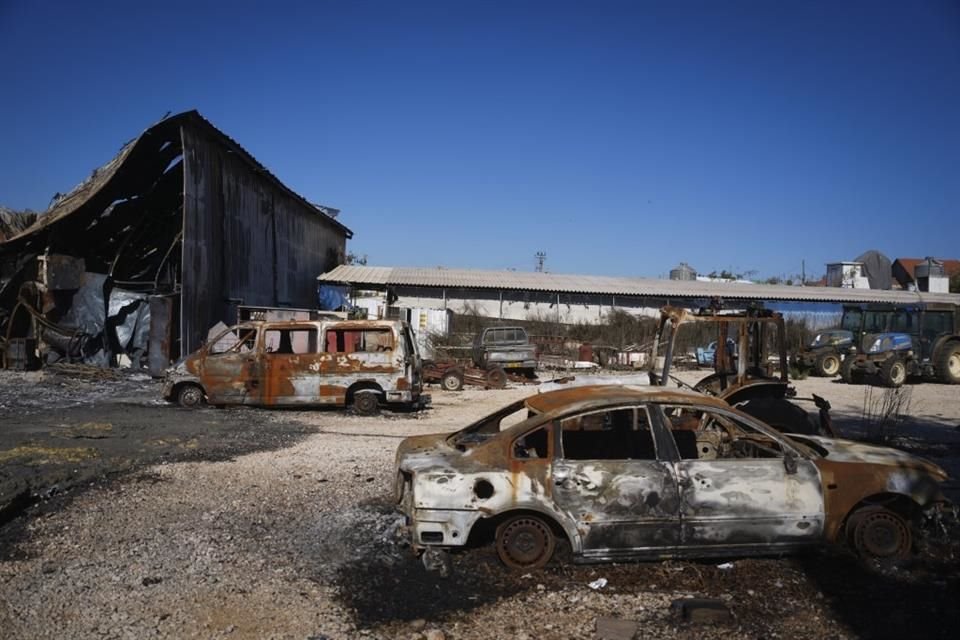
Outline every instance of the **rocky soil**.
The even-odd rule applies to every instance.
[[[598,618],[611,617],[636,622],[643,638],[904,637],[955,637],[960,587],[957,532],[925,544],[925,553],[909,564],[882,571],[862,565],[842,550],[825,550],[794,558],[731,559],[732,568],[720,568],[721,561],[574,566],[564,563],[564,553],[542,573],[507,573],[488,547],[455,556],[450,577],[424,571],[398,534],[401,521],[391,502],[395,445],[405,436],[453,429],[533,390],[527,386],[498,391],[433,392],[435,408],[420,414],[398,413],[366,418],[335,411],[181,410],[156,402],[156,384],[144,379],[88,380],[52,373],[0,374],[0,469],[28,484],[30,499],[0,530],[0,636],[12,638],[450,638],[595,638]],[[954,469],[960,456],[960,389],[930,384],[912,388],[911,417],[887,428],[892,443],[923,453]],[[845,434],[871,435],[861,422],[865,389],[813,378],[796,382],[802,396],[817,393],[830,399]],[[691,596],[717,598],[730,608],[730,620],[703,624],[683,621],[670,603]],[[36,454],[51,443],[94,450],[88,457]],[[92,437],[107,429],[95,425],[111,424],[111,437]],[[82,436],[63,438],[63,429]],[[52,477],[61,488],[49,492]],[[149,444],[167,436],[167,445]]]

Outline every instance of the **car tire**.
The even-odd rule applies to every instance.
[[[826,353],[818,356],[816,363],[816,371],[819,376],[834,378],[840,372],[841,366],[841,362],[838,355],[834,353]]]
[[[543,519],[537,516],[524,514],[510,517],[502,522],[496,529],[495,545],[499,558],[507,567],[517,570],[533,570],[541,568],[547,564],[552,557],[556,546],[556,539],[550,525]]]
[[[848,536],[857,554],[864,559],[882,561],[900,560],[908,556],[912,548],[912,536],[909,522],[897,513],[883,506],[869,506],[856,510],[848,520]]]
[[[177,403],[182,407],[192,409],[200,407],[204,405],[206,401],[205,395],[203,389],[197,384],[188,383],[181,386],[176,395]]]
[[[881,379],[886,386],[894,388],[902,386],[907,378],[907,370],[904,361],[896,357],[891,357],[885,361],[881,367]]]
[[[949,384],[960,384],[960,341],[953,341],[946,344],[942,347],[936,363],[936,370],[938,378],[941,382]]]
[[[441,386],[446,391],[460,391],[463,387],[463,374],[457,370],[450,370],[445,372],[441,378]]]
[[[354,393],[352,405],[357,414],[367,416],[376,415],[379,411],[379,394],[371,390],[362,390]]]

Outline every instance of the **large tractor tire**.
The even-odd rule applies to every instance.
[[[944,345],[941,350],[936,362],[936,372],[940,381],[949,384],[960,384],[960,341],[951,341]]]
[[[884,385],[889,387],[896,388],[901,386],[906,382],[907,376],[907,370],[905,362],[900,357],[890,357],[882,364],[880,373],[881,379]]]
[[[853,366],[855,358],[851,354],[843,358],[840,370],[841,379],[848,384],[863,384],[864,373]]]
[[[817,358],[815,368],[817,375],[825,377],[834,377],[840,372],[841,366],[841,361],[838,354],[829,352],[822,354]]]

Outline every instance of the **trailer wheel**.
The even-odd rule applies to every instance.
[[[818,375],[826,377],[835,377],[840,371],[841,367],[841,363],[837,354],[833,353],[825,353],[818,357],[816,363],[816,370]]]
[[[441,385],[444,390],[449,391],[460,391],[463,387],[463,375],[460,371],[453,369],[455,370],[450,370],[444,373],[441,379]]]
[[[960,384],[960,341],[953,341],[944,345],[937,359],[936,368],[936,372],[941,382],[952,384]]]
[[[500,389],[504,388],[506,386],[507,378],[505,371],[500,367],[495,367],[487,371],[485,377],[487,386],[491,388]]]
[[[895,388],[903,385],[907,377],[907,371],[905,363],[899,358],[895,357],[891,357],[884,362],[881,368],[881,379],[886,386]]]

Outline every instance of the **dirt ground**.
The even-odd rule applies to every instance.
[[[960,614],[960,541],[955,530],[921,544],[922,553],[909,563],[882,571],[863,565],[843,550],[827,549],[792,558],[732,559],[733,568],[719,569],[721,561],[572,566],[559,559],[541,572],[521,575],[504,571],[488,547],[456,555],[450,578],[426,572],[397,534],[401,521],[391,501],[395,447],[404,436],[450,430],[536,389],[528,386],[496,391],[471,389],[449,394],[433,388],[434,408],[422,413],[387,413],[371,419],[337,411],[183,410],[159,401],[159,384],[142,375],[67,369],[24,374],[0,371],[0,636],[14,638],[193,638],[595,638],[596,620],[606,615],[638,622],[642,638],[903,637],[954,637]],[[934,384],[910,385],[908,418],[884,430],[890,444],[936,460],[952,474],[947,494],[960,501],[960,388]],[[830,401],[841,434],[861,438],[878,435],[862,420],[865,404],[878,406],[882,390],[811,378],[795,382],[801,396],[817,393]],[[690,596],[718,598],[728,603],[733,618],[726,622],[701,625],[680,621],[670,602]],[[587,586],[601,576],[608,582],[601,590]],[[681,378],[691,382],[703,374],[682,371]]]

